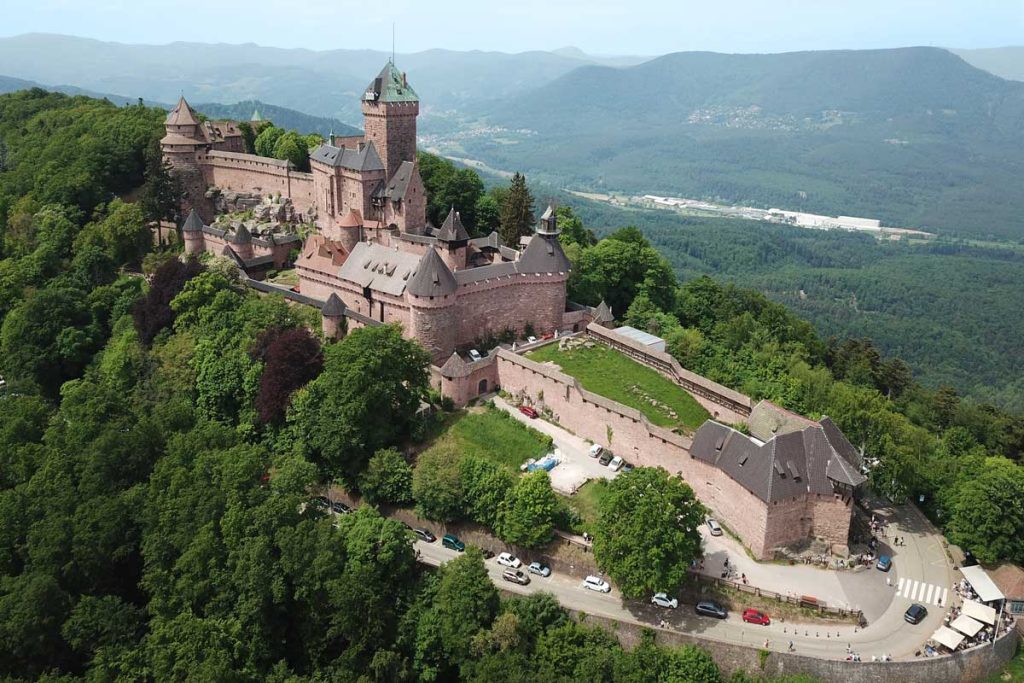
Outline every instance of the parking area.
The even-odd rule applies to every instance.
[[[551,437],[560,463],[549,472],[553,489],[561,493],[571,495],[588,480],[601,478],[612,479],[618,474],[600,464],[598,459],[589,456],[591,444],[561,428],[542,419],[533,419],[522,414],[516,407],[499,397],[495,397],[494,402],[496,407],[505,411],[524,424]]]

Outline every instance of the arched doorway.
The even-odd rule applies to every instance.
[[[478,395],[482,395],[487,393],[488,388],[488,384],[487,379],[481,379],[478,384]]]

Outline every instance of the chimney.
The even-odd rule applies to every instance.
[[[402,71],[402,85],[403,87],[407,87],[407,79],[406,72]]]

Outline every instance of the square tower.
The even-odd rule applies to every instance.
[[[374,144],[384,163],[387,181],[391,179],[404,161],[414,162],[416,158],[416,120],[419,110],[418,96],[408,84],[405,74],[401,72],[389,61],[380,73],[368,86],[362,100],[362,109],[364,116],[365,140]]]

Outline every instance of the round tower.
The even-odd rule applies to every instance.
[[[254,258],[254,254],[251,233],[243,223],[238,228],[235,233],[230,239],[232,243],[234,251],[244,262]]]
[[[187,218],[182,227],[182,233],[184,244],[184,250],[186,254],[190,255],[202,253],[205,248],[205,240],[203,231],[204,225],[201,218],[194,208],[189,213]]]
[[[406,285],[406,298],[410,306],[410,319],[408,335],[417,340],[431,355],[434,363],[441,364],[455,350],[459,324],[456,307],[458,285],[451,271],[434,249],[427,249]]]
[[[199,157],[208,147],[197,116],[182,96],[177,105],[169,113],[165,121],[165,135],[160,142],[163,159],[171,165],[171,172],[177,179],[182,189],[181,212],[197,209],[212,220],[212,209],[205,197],[206,185],[202,172]]]
[[[337,239],[349,254],[362,239],[363,225],[363,220],[360,212],[356,210],[350,210],[338,223],[338,231]]]
[[[461,270],[467,268],[467,248],[469,240],[469,234],[462,223],[459,213],[452,207],[442,226],[436,235],[438,247],[441,253],[442,258],[448,267],[453,271]]]
[[[324,338],[328,340],[333,340],[341,338],[344,334],[344,318],[345,306],[343,302],[337,294],[332,292],[328,298],[321,311],[322,319],[322,329]]]

